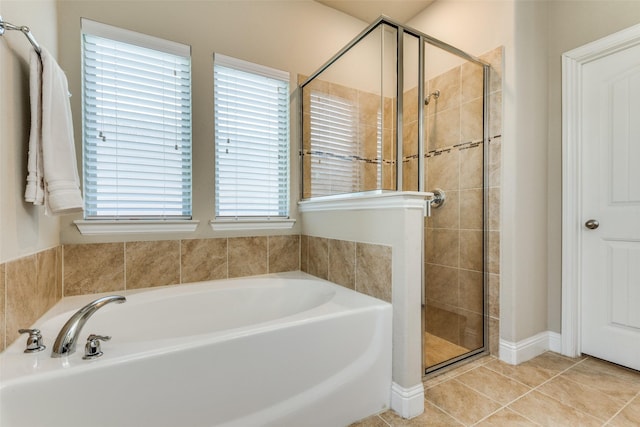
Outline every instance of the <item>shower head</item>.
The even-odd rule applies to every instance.
[[[429,94],[425,99],[425,105],[428,105],[432,97],[437,100],[438,99],[440,95],[440,91],[439,90],[435,90],[435,91]]]

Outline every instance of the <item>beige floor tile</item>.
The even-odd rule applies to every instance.
[[[592,359],[587,359],[563,373],[563,376],[571,380],[594,388],[608,395],[613,398],[619,398],[628,401],[634,397],[640,390],[640,376],[617,366]]]
[[[426,390],[425,395],[427,401],[437,406],[458,420],[468,425],[477,422],[501,407],[500,404],[484,396],[454,379],[430,388]]]
[[[455,378],[462,383],[504,405],[508,404],[525,393],[531,390],[529,387],[512,379],[490,370],[484,367],[480,367]]]
[[[601,426],[602,422],[578,410],[563,404],[556,400],[535,390],[515,402],[509,405],[509,409],[511,409],[531,420],[543,426],[555,427],[562,426]]]
[[[521,427],[538,426],[540,425],[506,408],[504,408],[477,424],[475,425],[478,427],[489,427],[493,426],[498,427],[503,427],[507,426],[512,427]]]
[[[390,427],[379,415],[374,415],[355,423],[352,424],[348,427]]]
[[[570,406],[595,417],[605,422],[614,415],[623,407],[626,402],[619,398],[615,398],[592,387],[570,380],[563,376],[559,376],[541,386],[536,390],[557,400],[566,405]]]
[[[429,402],[425,402],[425,409],[424,413],[414,418],[408,420],[402,418],[392,411],[388,411],[380,415],[381,418],[385,420],[387,424],[393,427],[401,427],[436,426],[444,427],[449,426],[460,426],[464,425]]]
[[[640,425],[640,397],[637,397],[630,403],[618,414],[606,425],[608,426],[617,427],[636,426]]]
[[[546,352],[529,361],[524,363],[530,365],[539,367],[547,370],[555,374],[559,373],[571,367],[582,360],[581,358],[575,359],[570,358],[551,352]]]
[[[486,368],[511,378],[530,387],[536,387],[553,377],[553,376],[557,374],[541,367],[525,363],[518,365],[511,365],[501,361],[497,360],[491,362],[486,365]]]
[[[610,375],[635,383],[640,384],[640,371],[638,371],[596,358],[588,357],[580,364],[584,367],[594,372]]]

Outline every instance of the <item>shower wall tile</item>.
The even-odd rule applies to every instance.
[[[378,120],[378,115],[381,110],[381,96],[376,94],[362,91],[357,91],[356,95],[357,99],[358,115],[360,123],[369,124],[376,124]]]
[[[410,156],[414,156],[418,154],[418,121],[413,121],[403,126],[403,158],[406,158]]]
[[[324,279],[328,279],[328,239],[314,236],[309,236],[308,263],[308,273],[317,277]]]
[[[488,269],[489,273],[498,274],[500,273],[500,231],[489,231],[489,240]]]
[[[185,283],[210,280],[222,279],[227,278],[227,270],[228,266],[227,257],[227,238],[218,238],[216,239],[201,239],[181,240],[180,245],[181,279],[179,283]]]
[[[483,271],[483,232],[480,230],[460,230],[460,261],[459,266],[463,269],[479,271]]]
[[[426,296],[428,303],[437,303],[454,307],[459,306],[459,299],[460,295],[458,283],[459,269],[455,268],[442,266],[434,264],[427,264],[426,269],[429,273],[425,276],[426,284]]]
[[[449,190],[458,191],[460,182],[459,165],[460,158],[458,149],[450,152],[445,152],[438,155],[434,155],[428,158],[427,173],[427,184],[426,188],[430,190],[439,188],[445,191]]]
[[[426,262],[430,264],[435,264],[457,268],[459,264],[459,230],[435,229],[427,229],[425,244]]]
[[[459,307],[470,312],[481,314],[483,313],[484,303],[483,280],[483,275],[482,271],[476,271],[460,269],[459,274],[460,302]]]
[[[497,187],[501,186],[501,145],[502,143],[501,138],[495,138],[490,141],[489,147],[489,187]]]
[[[124,243],[103,243],[101,244],[75,244],[63,246],[64,270],[64,296],[68,296],[99,293],[121,290],[125,289],[124,267],[125,263],[125,250]]]
[[[410,159],[403,161],[403,191],[418,191],[419,173],[418,162],[418,158],[410,158]]]
[[[6,266],[4,263],[0,265],[0,351],[3,351],[5,347],[6,329],[6,314],[7,316],[6,307],[6,282],[5,278]]]
[[[499,187],[491,187],[488,189],[489,195],[489,199],[488,226],[489,230],[495,231],[499,231],[500,227],[500,200],[501,196]]]
[[[489,316],[496,319],[499,319],[500,309],[499,301],[500,285],[500,276],[497,274],[488,274],[489,290]]]
[[[461,126],[460,106],[442,111],[438,112],[432,117],[429,118],[428,125],[426,129],[429,143],[428,151],[450,147],[460,142],[460,124]]]
[[[129,242],[125,244],[126,280],[126,289],[134,289],[171,285],[180,283],[180,240],[165,240],[163,241],[147,241]]]
[[[426,331],[450,342],[459,345],[461,344],[461,339],[464,335],[464,330],[466,326],[466,319],[455,312],[450,308],[448,309],[440,307],[436,304],[428,303],[426,309],[426,317],[425,321]]]
[[[504,47],[499,47],[478,57],[491,65],[490,79],[490,83],[489,87],[490,93],[502,90],[503,64],[503,59]]]
[[[483,230],[483,209],[484,205],[483,194],[483,189],[472,189],[470,190],[464,190],[459,192],[460,196],[460,220],[459,225],[460,229],[466,229]]]
[[[431,228],[435,228],[456,229],[460,228],[461,215],[463,214],[460,203],[463,201],[460,197],[460,191],[447,191],[445,203],[439,207],[431,209],[431,216],[426,219],[427,226]],[[427,187],[432,190],[437,187]]]
[[[483,141],[483,111],[484,107],[482,98],[478,98],[476,99],[461,105],[460,114],[460,142],[478,142]]]
[[[268,273],[274,273],[292,271],[296,271],[300,269],[300,235],[284,235],[280,236],[268,236]]]
[[[265,235],[256,237],[240,237],[228,239],[228,278],[240,277],[264,274],[268,273],[268,239]]]
[[[432,98],[427,106],[427,110],[429,115],[459,107],[461,96],[461,90],[460,83],[461,71],[460,67],[456,67],[432,79],[428,83],[429,93],[439,90],[441,95],[436,99]]]
[[[356,275],[355,288],[357,291],[391,303],[392,301],[392,268],[391,261],[392,250],[389,246],[361,243],[356,243]]]
[[[465,62],[461,67],[461,103],[465,103],[483,96],[483,85],[484,81],[483,72],[483,67],[479,65],[469,62]]]
[[[328,268],[328,280],[348,288],[355,290],[356,246],[355,242],[333,239],[329,239],[328,242],[329,263]]]
[[[414,122],[418,120],[418,107],[419,99],[417,86],[403,92],[403,124],[408,124]]]
[[[483,322],[484,319],[482,314],[463,310],[459,310],[459,316],[464,319],[464,328],[461,332],[460,342],[463,347],[470,349],[482,348],[484,331]]]
[[[502,91],[498,91],[491,94],[489,98],[489,137],[494,138],[501,135],[502,131]]]
[[[483,188],[483,145],[479,145],[477,146],[460,150],[460,189]]]

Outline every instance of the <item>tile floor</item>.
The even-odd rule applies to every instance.
[[[627,369],[590,357],[572,359],[548,351],[532,360],[516,366],[506,364],[493,357],[486,357],[425,381],[425,413],[413,419],[406,420],[389,411],[368,418],[352,425],[352,427],[477,426],[538,426],[567,427],[580,426],[640,426],[640,372]]]

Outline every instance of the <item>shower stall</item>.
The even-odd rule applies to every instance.
[[[432,192],[438,197],[431,203],[420,230],[414,231],[423,235],[421,277],[412,278],[421,282],[422,300],[411,302],[422,307],[423,375],[429,373],[474,355],[487,352],[488,345],[486,257],[487,249],[488,101],[489,65],[473,56],[420,32],[381,17],[311,76],[301,78],[301,200],[406,192]]]

